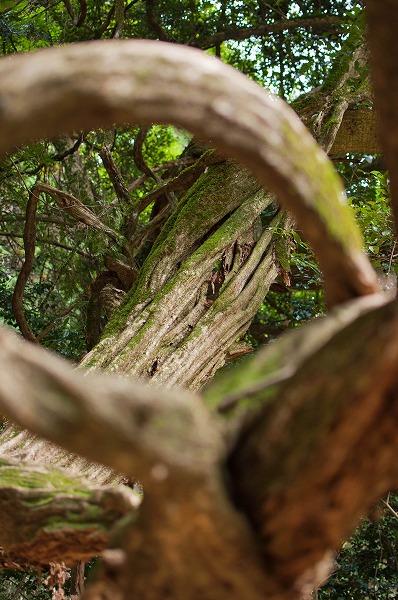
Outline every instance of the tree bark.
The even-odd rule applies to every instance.
[[[309,334],[275,344],[266,368],[261,355],[223,380],[227,389],[212,388],[205,400],[214,406],[239,391],[249,410],[249,422],[241,429],[242,404],[239,400],[227,427],[207,409],[201,397],[175,389],[169,391],[131,381],[91,374],[84,377],[33,346],[22,345],[6,332],[1,332],[0,347],[3,375],[0,384],[0,409],[19,425],[85,457],[142,480],[147,496],[136,521],[117,531],[96,583],[87,593],[87,598],[128,598],[133,593],[142,597],[231,599],[293,598],[320,581],[325,557],[374,498],[369,489],[369,470],[359,461],[356,443],[361,440],[382,472],[375,494],[396,480],[394,452],[381,443],[381,435],[395,433],[396,425],[384,419],[396,385],[393,367],[398,357],[396,304],[381,305],[365,314],[361,303],[345,316],[329,317],[326,327],[316,324]],[[0,145],[3,152],[28,138],[59,133],[61,127],[75,128],[86,117],[86,127],[136,119],[147,123],[156,118],[185,125],[242,161],[295,212],[298,223],[319,253],[331,304],[376,291],[375,275],[361,252],[361,240],[350,214],[341,202],[341,187],[326,158],[296,118],[285,107],[230,70],[200,54],[163,45],[136,42],[82,46],[50,51],[43,71],[43,54],[15,58],[0,65],[4,89],[0,93],[0,123],[5,133]],[[279,213],[268,230],[256,232],[256,219],[271,200],[243,171],[238,174],[246,200],[225,194],[240,168],[227,163],[211,168],[206,185],[213,181],[213,201],[205,215],[199,199],[201,181],[183,200],[151,253],[137,283],[108,326],[101,344],[86,359],[85,366],[144,375],[157,383],[199,388],[216,369],[221,345],[222,358],[275,277],[273,247],[275,229],[283,223]],[[358,375],[352,360],[358,352],[364,376],[345,388],[339,372]],[[193,67],[198,88],[192,106],[180,99],[190,89]],[[318,522],[302,500],[313,492],[314,506],[322,512]],[[320,462],[332,447],[332,462],[322,474]],[[267,369],[283,375],[281,379],[264,378]],[[359,485],[349,487],[349,474],[356,473]],[[350,427],[361,408],[363,412],[356,428]],[[376,339],[372,347],[365,336],[370,330]],[[334,484],[334,503],[329,504],[330,485]],[[325,413],[316,409],[324,396]],[[329,368],[337,358],[338,373]],[[222,257],[221,268],[215,271],[215,262]],[[371,364],[374,349],[380,358]],[[381,414],[382,428],[376,426]]]

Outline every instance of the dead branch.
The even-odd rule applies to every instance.
[[[51,196],[59,207],[75,219],[88,227],[93,228],[105,234],[113,241],[119,244],[121,236],[110,228],[103,224],[99,217],[79,200],[73,196],[63,191],[57,189],[47,184],[41,183],[36,183],[34,189],[36,194],[45,193]]]

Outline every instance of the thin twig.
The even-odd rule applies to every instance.
[[[148,22],[153,31],[157,35],[159,40],[165,41],[169,41],[170,37],[156,18],[154,8],[155,4],[154,0],[146,0],[146,14]]]
[[[388,268],[387,273],[387,275],[389,275],[391,271],[393,258],[394,258],[394,254],[397,242],[395,239],[393,246],[390,256]]]
[[[57,323],[61,319],[69,314],[81,301],[81,297],[75,301],[63,310],[57,316],[53,318],[52,322],[47,325],[44,330],[43,330],[37,335],[37,339],[39,342],[50,333]]]
[[[37,241],[41,243],[52,245],[80,255],[85,258],[91,260],[96,260],[96,257],[92,254],[75,247],[53,240],[47,238],[37,237]],[[13,238],[23,238],[23,235],[15,232],[5,231],[0,231],[0,236],[8,237]],[[38,221],[38,219],[35,220]]]
[[[388,500],[386,501],[383,499],[382,501],[389,511],[398,519],[398,514],[390,505]]]
[[[80,146],[84,139],[84,136],[82,132],[72,147],[60,153],[57,153],[52,156],[53,160],[60,161],[76,152]]]
[[[76,27],[80,27],[84,22],[87,14],[87,4],[86,0],[80,0],[80,11],[78,20],[76,22]]]

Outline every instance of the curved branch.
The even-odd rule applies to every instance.
[[[228,29],[203,38],[196,39],[193,43],[192,46],[204,49],[210,48],[228,40],[233,40],[240,41],[245,40],[251,37],[261,37],[272,34],[303,28],[310,28],[320,31],[324,31],[332,28],[336,29],[341,22],[341,18],[336,16],[331,15],[324,17],[319,17],[281,20],[272,24],[265,24],[254,27]]]
[[[75,247],[70,246],[57,241],[44,238],[36,238],[39,242],[52,245],[72,252],[78,254],[87,259],[92,260],[98,260],[94,255]],[[23,238],[23,235],[15,232],[5,231],[0,231],[0,236],[15,238]]]
[[[24,261],[20,270],[14,290],[12,300],[12,310],[18,325],[24,338],[34,343],[39,343],[32,330],[26,320],[23,307],[23,296],[27,282],[33,267],[35,253],[36,237],[36,216],[38,197],[35,192],[34,186],[30,192],[26,210],[26,218],[23,237],[25,256]]]
[[[366,510],[385,492],[396,487],[398,480],[398,471],[395,458],[398,448],[396,432],[398,427],[396,366],[398,358],[398,306],[396,301],[388,302],[388,296],[374,296],[354,301],[284,337],[258,354],[255,359],[235,369],[233,374],[215,381],[205,393],[213,404],[223,391],[235,390],[235,398],[227,397],[231,406],[241,398],[241,410],[248,406],[248,397],[252,408],[239,435],[234,435],[234,444],[229,463],[236,501],[249,517],[255,530],[259,532],[266,561],[283,585],[297,586],[317,584],[317,565],[339,545]],[[247,385],[257,378],[259,384],[256,389]]]
[[[69,46],[1,60],[0,125],[3,133],[0,143],[0,153],[8,152],[17,145],[45,136],[54,136],[62,132],[99,126],[112,126],[116,123],[136,122],[149,123],[156,121],[181,125],[244,163],[278,198],[294,215],[300,228],[318,256],[324,275],[329,302],[333,304],[377,290],[376,276],[362,251],[361,237],[344,199],[342,185],[331,164],[295,114],[282,102],[233,69],[199,51],[156,42],[119,40]]]
[[[25,258],[18,276],[14,290],[12,300],[12,309],[18,325],[25,339],[34,343],[38,344],[39,342],[26,320],[23,308],[23,296],[27,282],[33,267],[35,253],[36,237],[36,217],[37,205],[40,193],[47,193],[55,198],[58,205],[68,213],[81,222],[105,233],[115,242],[118,238],[117,234],[105,226],[96,215],[75,198],[67,193],[58,190],[49,185],[36,183],[30,191],[26,210],[25,225],[23,235]],[[11,232],[2,232],[6,235]]]
[[[109,148],[104,144],[99,152],[101,159],[115,190],[117,196],[121,201],[127,205],[129,205],[132,199],[130,195],[129,191],[125,185],[122,175],[115,162]]]
[[[146,0],[146,14],[148,22],[154,33],[158,36],[159,40],[165,41],[169,41],[169,37],[167,33],[163,28],[156,18],[154,8],[154,0]]]
[[[0,362],[3,374],[0,383],[0,412],[21,426],[66,448],[75,453],[107,466],[120,473],[132,473],[150,489],[153,485],[152,468],[159,464],[165,465],[170,471],[205,476],[214,471],[224,450],[220,432],[198,397],[186,391],[170,391],[151,388],[140,382],[97,374],[85,376],[72,368],[69,364],[40,348],[24,343],[15,334],[0,328]],[[98,444],[99,439],[105,443]]]
[[[160,179],[150,168],[146,163],[144,159],[142,150],[145,139],[148,132],[150,128],[149,126],[140,127],[140,128],[135,139],[133,152],[134,160],[139,170],[148,177],[155,179],[156,182],[159,183]]]

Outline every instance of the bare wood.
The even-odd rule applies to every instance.
[[[72,195],[47,184],[43,183],[36,183],[33,189],[33,191],[37,196],[42,193],[47,194],[53,198],[58,206],[68,214],[78,221],[89,227],[93,228],[105,234],[115,242],[120,241],[121,236],[104,224],[102,222],[96,214],[86,206],[78,199]]]

